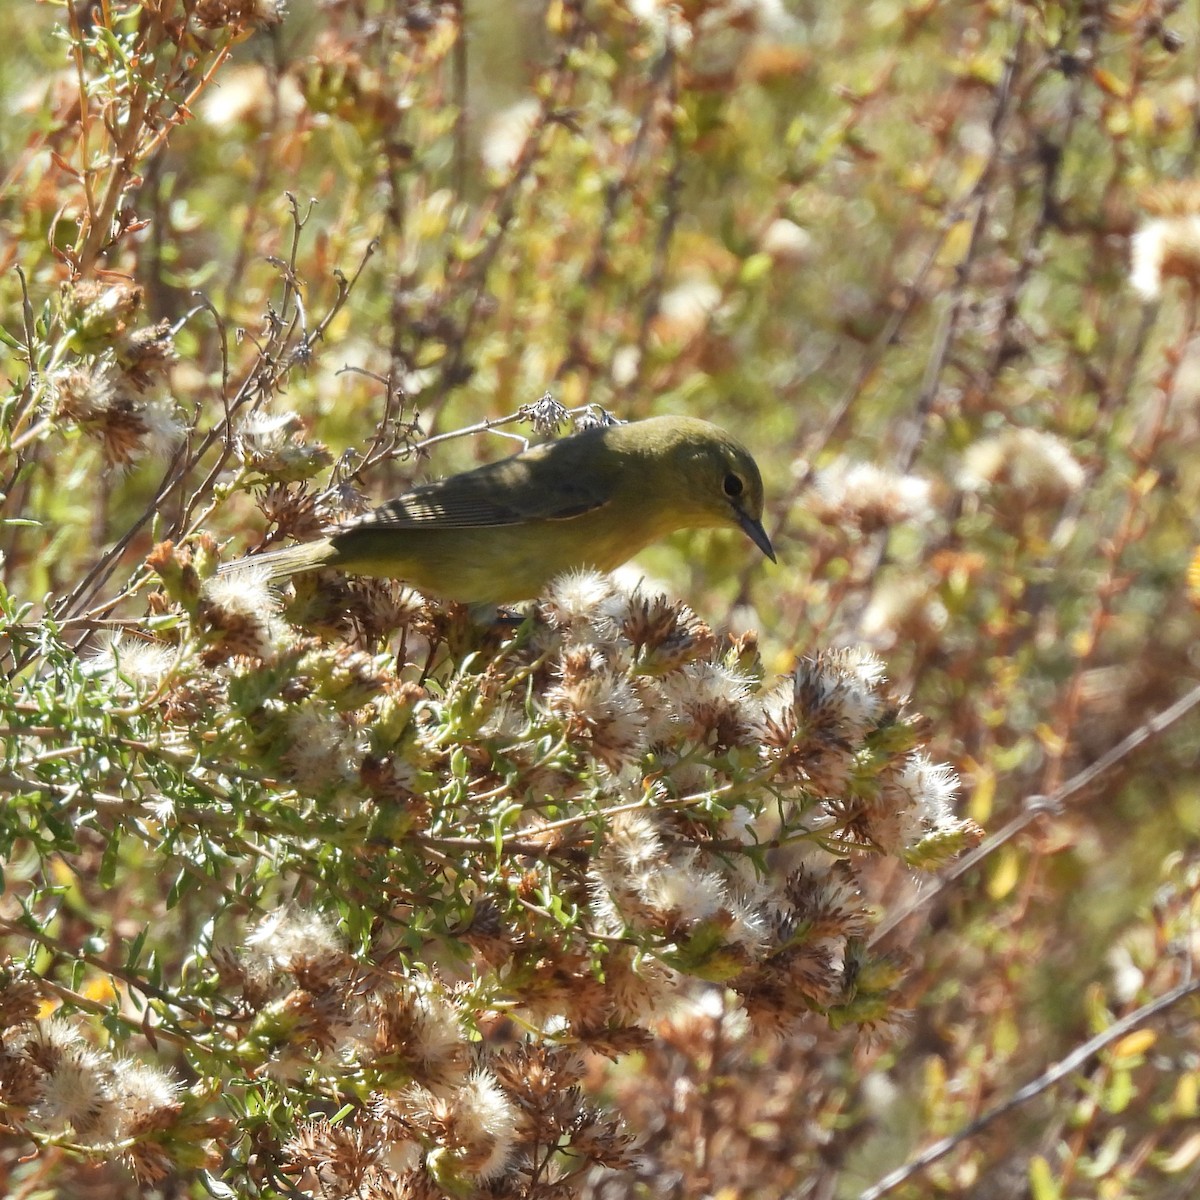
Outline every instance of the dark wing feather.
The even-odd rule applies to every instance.
[[[508,526],[534,520],[562,520],[574,518],[604,506],[612,490],[603,480],[577,470],[550,470],[545,456],[536,451],[472,471],[427,484],[384,504],[353,523],[355,527],[368,526],[373,529],[470,528]],[[553,465],[567,468],[566,462]]]

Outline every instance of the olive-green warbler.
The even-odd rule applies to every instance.
[[[610,571],[654,541],[684,528],[740,527],[773,562],[776,556],[762,524],[763,488],[759,467],[746,449],[724,430],[699,419],[667,416],[585,430],[476,469],[421,486],[333,530],[327,537],[226,564],[221,573],[253,564],[267,568],[272,579],[323,567],[401,579],[429,595],[471,603],[507,603],[536,596],[553,576],[578,567]]]

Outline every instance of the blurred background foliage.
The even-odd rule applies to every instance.
[[[907,1024],[835,1031],[816,1014],[779,1033],[747,1030],[718,988],[614,1062],[588,1057],[575,1083],[638,1138],[634,1165],[520,1184],[430,1167],[419,1190],[386,1192],[377,1178],[317,1184],[324,1150],[292,1150],[290,1181],[306,1195],[858,1196],[937,1138],[957,1133],[1088,1039],[1191,978],[1197,944],[1196,592],[1188,580],[1200,495],[1198,19],[1180,3],[692,0],[430,2],[199,0],[63,5],[23,0],[0,9],[9,52],[0,58],[0,300],[8,390],[1,409],[6,699],[6,890],[0,904],[14,1024],[61,1003],[119,1050],[174,1052],[128,1018],[131,992],[152,1002],[196,967],[218,915],[199,889],[178,891],[176,850],[110,836],[116,816],[81,821],[40,769],[63,758],[79,789],[117,793],[124,765],[98,748],[127,705],[126,743],[158,738],[154,705],[88,687],[78,665],[114,621],[181,646],[185,573],[358,502],[510,451],[498,433],[417,443],[513,415],[548,392],[564,406],[599,405],[624,420],[667,411],[707,417],[739,433],[762,463],[779,566],[765,565],[735,538],[693,533],[644,554],[637,564],[721,633],[755,630],[768,681],[828,648],[869,645],[922,717],[930,754],[960,772],[962,812],[992,837],[939,887],[891,858],[863,871],[863,887],[885,921],[879,947],[905,956]],[[1187,1197],[1200,1183],[1196,1000],[1187,997],[1098,1050],[893,1190],[902,1196]],[[97,1167],[87,1147],[12,1120],[0,1167],[9,1194],[287,1194],[271,1169],[301,1116],[333,1115],[351,1096],[243,1113],[242,1141],[215,1097],[192,1088],[160,1169]],[[228,942],[290,897],[337,912],[349,954],[368,955],[369,934],[337,907],[337,871],[287,854],[239,874],[204,842],[201,871],[248,895]],[[428,681],[447,683],[478,644],[456,616],[421,615]],[[249,778],[222,779],[239,804],[268,806]]]

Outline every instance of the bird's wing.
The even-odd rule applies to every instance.
[[[599,508],[608,502],[610,490],[599,480],[577,472],[564,479],[557,476],[549,480],[543,471],[529,469],[526,455],[485,468],[427,484],[383,505],[353,523],[357,527],[368,526],[373,529],[472,528],[507,526],[535,520],[568,520]]]

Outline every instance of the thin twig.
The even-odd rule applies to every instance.
[[[859,1200],[878,1200],[906,1182],[1002,1117],[1045,1092],[1082,1067],[1099,1052],[1189,996],[1200,992],[1200,979],[1193,979],[1178,985],[1160,997],[1143,1005],[1084,1043],[1004,1101],[988,1110],[955,1133],[942,1138],[919,1155],[860,1193]]]
[[[1200,685],[1196,685],[1181,698],[1140,726],[1093,763],[1067,780],[1050,795],[1034,795],[1027,798],[1023,810],[1002,828],[957,861],[931,886],[904,908],[893,912],[873,933],[870,944],[876,944],[917,911],[927,906],[953,883],[1044,815],[1060,811],[1066,802],[1149,741],[1164,732],[1200,705]]]

